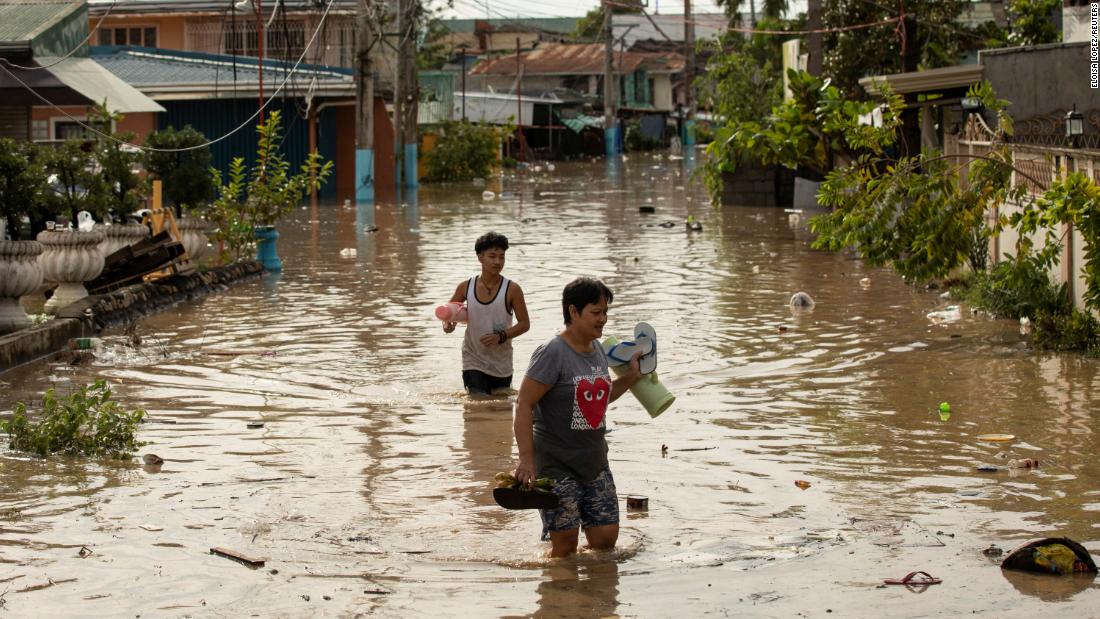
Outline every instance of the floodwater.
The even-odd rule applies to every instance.
[[[710,208],[686,161],[634,155],[620,165],[586,162],[509,174],[486,184],[423,188],[401,205],[305,208],[280,225],[284,270],[138,322],[141,345],[133,349],[122,330],[107,333],[95,362],[41,361],[0,375],[0,410],[102,377],[112,382],[117,401],[150,411],[139,435],[164,465],[30,459],[0,447],[0,615],[118,617],[498,616],[502,617],[831,616],[1098,616],[1098,581],[1005,573],[981,551],[1047,536],[1068,536],[1100,552],[1098,361],[1030,351],[1016,324],[946,307],[954,303],[844,254],[811,250],[807,218],[776,209]],[[459,332],[444,335],[431,310],[477,269],[473,239],[493,228],[512,240],[505,272],[524,289],[534,327],[515,342],[516,385],[533,349],[560,329],[560,289],[576,275],[598,275],[616,292],[605,334],[627,337],[642,319],[657,328],[660,379],[678,398],[674,408],[653,420],[626,394],[610,412],[610,457],[620,493],[648,496],[648,511],[624,511],[619,550],[558,561],[543,560],[537,513],[504,511],[491,501],[492,476],[513,466],[509,398],[473,399],[461,393]],[[911,589],[879,583],[923,569],[944,583]],[[257,570],[208,552],[216,546],[267,559]],[[812,311],[792,311],[787,300],[801,290],[818,302]],[[1038,470],[1007,469],[1018,458],[1039,459]],[[682,222],[693,213],[704,230],[689,233]],[[1011,442],[981,441],[989,433],[1013,434]],[[946,422],[935,409],[944,400],[952,406]]]

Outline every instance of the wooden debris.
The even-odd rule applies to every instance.
[[[253,567],[263,567],[266,559],[256,558],[237,551],[220,547],[215,547],[210,549],[210,553],[237,561]]]

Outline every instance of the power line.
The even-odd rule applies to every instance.
[[[117,0],[110,5],[105,13],[100,18],[84,40],[63,56],[59,57],[56,62],[48,65],[29,67],[16,64],[11,62],[4,57],[0,57],[0,61],[14,68],[27,71],[43,69],[47,69],[61,63],[80,50],[83,46],[89,42],[94,35],[100,28],[104,20],[109,16],[111,12],[118,3]]]
[[[279,86],[251,116],[233,130],[215,139],[209,140],[205,143],[188,147],[173,149],[164,149],[135,144],[105,133],[97,128],[86,123],[72,116],[62,108],[45,98],[33,88],[28,85],[6,67],[0,64],[0,68],[37,98],[88,131],[102,138],[148,152],[162,152],[169,153],[190,151],[209,146],[224,140],[238,132],[260,115],[282,91],[292,75],[297,69],[316,40],[319,32],[336,0],[329,0],[329,4],[322,16],[312,36],[293,67],[286,74]]]

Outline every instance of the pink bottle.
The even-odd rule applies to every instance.
[[[465,304],[454,302],[450,302],[440,305],[435,308],[435,316],[440,320],[446,322],[460,322],[465,323],[468,319],[467,308]]]

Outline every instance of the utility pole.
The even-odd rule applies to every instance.
[[[523,110],[522,103],[522,71],[520,47],[520,37],[517,35],[516,40],[515,56],[516,62],[516,84],[517,106],[517,140],[519,148],[519,160],[525,160],[524,142],[523,135],[523,123],[522,114]]]
[[[467,48],[464,44],[461,48],[462,54],[461,88],[462,94],[462,119],[465,123],[467,119],[466,110],[466,75],[467,71],[466,60],[466,52]]]
[[[374,160],[373,139],[374,125],[373,121],[374,81],[370,52],[373,45],[373,36],[371,16],[371,0],[358,0],[357,8],[358,31],[357,35],[356,58],[357,67],[356,78],[356,119],[355,198],[357,203],[372,202],[374,198]]]
[[[619,154],[618,147],[618,134],[615,115],[613,91],[613,42],[611,4],[606,0],[600,0],[603,11],[603,36],[605,44],[604,73],[604,98],[605,154],[611,156]]]
[[[694,23],[692,13],[691,0],[684,0],[684,33],[685,55],[685,74],[684,78],[685,100],[685,116],[683,127],[684,134],[681,138],[683,146],[688,147],[695,145],[694,134],[695,99],[693,89],[693,83],[695,75],[695,38]]]
[[[257,58],[258,62],[258,78],[259,114],[259,125],[265,124],[264,102],[265,98],[264,93],[264,71],[263,67],[264,51],[264,30],[263,17],[262,0],[256,0],[256,17],[257,39],[258,54]]]
[[[417,163],[418,159],[417,118],[419,91],[416,67],[416,22],[419,11],[418,0],[398,0],[397,31],[399,39],[397,47],[398,57],[398,82],[395,89],[394,120],[395,128],[395,149],[400,149],[397,154],[399,178],[403,187],[418,187]]]
[[[818,32],[811,32],[807,37],[808,52],[809,56],[807,70],[811,75],[820,76],[822,72],[823,61],[822,34]],[[808,0],[807,9],[807,29],[813,31],[822,30],[821,0]]]

